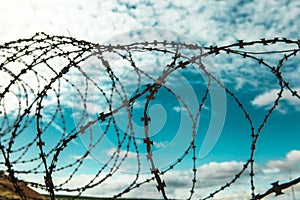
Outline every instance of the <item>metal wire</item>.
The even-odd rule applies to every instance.
[[[164,179],[164,175],[173,170],[191,155],[192,167],[191,188],[188,192],[188,199],[192,199],[196,189],[197,177],[196,138],[198,122],[210,92],[211,84],[215,83],[221,88],[233,99],[248,121],[250,135],[252,140],[248,158],[238,173],[233,175],[231,180],[202,199],[210,199],[230,187],[249,169],[250,173],[251,199],[261,199],[273,193],[280,195],[284,189],[288,188],[300,182],[300,177],[284,184],[272,183],[273,187],[263,194],[259,194],[255,192],[254,170],[256,145],[261,133],[283,96],[284,90],[288,90],[296,99],[300,99],[299,94],[290,85],[281,72],[286,61],[299,53],[300,40],[290,40],[286,38],[263,39],[255,41],[245,42],[241,40],[235,43],[220,47],[214,46],[201,48],[196,44],[189,44],[171,41],[154,41],[140,42],[124,45],[115,44],[101,45],[65,36],[53,36],[42,33],[38,33],[32,37],[10,42],[0,45],[0,66],[1,76],[7,80],[5,85],[1,85],[0,102],[1,110],[0,127],[1,143],[0,147],[2,155],[0,165],[5,166],[9,179],[13,183],[15,192],[23,199],[27,198],[21,188],[18,177],[31,174],[44,176],[44,182],[25,181],[28,185],[45,190],[49,193],[51,199],[55,199],[56,192],[78,192],[74,198],[81,196],[85,191],[100,185],[115,176],[132,151],[135,153],[136,166],[135,178],[127,183],[129,185],[111,198],[118,198],[150,182],[156,182],[158,190],[164,199],[169,199],[166,188],[168,184]],[[226,86],[206,68],[201,59],[213,55],[219,56],[225,53],[238,55],[242,59],[248,59],[253,60],[268,70],[278,81],[279,91],[261,124],[256,129],[251,116],[242,102],[234,92]],[[149,133],[150,122],[149,107],[163,87],[180,101],[187,112],[192,124],[191,140],[182,155],[164,169],[159,169],[153,154],[153,146],[154,142]],[[169,76],[176,71],[188,69],[192,65],[196,66],[199,70],[205,74],[208,83],[196,114],[192,112],[184,100],[165,84]],[[115,136],[118,146],[108,160],[94,173],[94,177],[85,184],[76,188],[69,188],[68,185],[85,165],[92,151],[101,144],[104,137],[112,132]],[[147,152],[146,156],[149,162],[151,177],[141,181],[141,150],[133,127],[135,102],[144,98],[143,111],[141,119],[144,129],[144,148]],[[126,93],[126,88],[118,76],[113,65],[106,57],[111,54],[127,61],[136,76],[135,93],[130,98]],[[161,68],[159,76],[155,77],[140,67],[133,54],[137,52],[153,52],[158,55],[169,56],[171,61]],[[65,109],[66,102],[61,98],[66,86],[73,91],[76,98],[80,100],[81,111],[75,124],[68,122]],[[81,135],[89,135],[90,141],[88,147],[80,157],[75,159],[70,163],[62,164],[63,154]],[[106,79],[106,85],[100,85],[98,81],[105,77],[92,78],[83,64],[93,56],[97,58]],[[89,110],[89,92],[90,88],[103,98],[107,110],[97,110],[97,116],[91,114]],[[285,44],[285,49],[265,51],[246,51],[247,47],[263,46],[277,44]],[[128,121],[127,131],[121,131],[116,122],[115,115],[124,110]],[[283,55],[276,66],[272,66],[258,56],[270,54]],[[59,137],[50,142],[47,136],[51,127],[58,124],[60,132]],[[68,174],[68,178],[59,183],[55,182],[53,175],[60,172]],[[97,133],[98,138],[94,138],[95,127],[99,125],[99,121],[107,123],[102,133]],[[142,77],[152,81],[143,88]],[[81,80],[72,80],[68,74],[76,74]],[[193,52],[193,56],[185,55],[182,50],[189,50]],[[52,97],[51,110],[48,103],[48,96]],[[9,101],[13,101],[15,108],[11,110]],[[40,68],[47,71],[47,74],[40,74]],[[33,149],[39,154],[31,154]],[[19,142],[26,138],[27,143]],[[126,154],[120,153],[125,149]]]

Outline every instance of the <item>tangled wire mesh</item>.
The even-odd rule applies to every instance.
[[[75,198],[80,196],[86,191],[102,184],[109,179],[116,177],[119,170],[129,157],[135,159],[135,178],[128,181],[128,185],[120,190],[119,194],[112,194],[112,198],[118,198],[150,182],[156,182],[158,190],[164,199],[168,199],[167,187],[168,183],[164,181],[164,175],[171,171],[183,162],[189,159],[192,163],[191,187],[188,192],[188,199],[192,198],[196,190],[197,178],[197,144],[196,140],[199,120],[210,94],[212,84],[215,84],[234,100],[248,122],[251,145],[248,158],[238,173],[233,175],[231,180],[202,199],[210,199],[233,185],[245,172],[249,172],[252,199],[261,199],[273,193],[279,195],[285,189],[300,182],[300,177],[283,184],[274,181],[271,188],[262,194],[255,193],[255,163],[254,159],[257,141],[263,129],[282,98],[284,90],[289,91],[294,98],[299,100],[300,96],[281,73],[286,61],[299,54],[300,41],[283,38],[265,39],[247,42],[241,40],[236,43],[223,46],[200,47],[196,44],[170,41],[157,41],[137,42],[124,45],[117,44],[101,45],[86,41],[64,36],[53,36],[38,32],[34,37],[6,43],[0,46],[0,72],[2,81],[0,99],[0,117],[1,154],[0,164],[4,167],[11,181],[14,185],[14,190],[23,199],[27,199],[19,184],[18,178],[24,175],[42,177],[44,181],[25,181],[29,186],[47,191],[53,200],[57,192],[65,192],[76,193]],[[238,96],[207,68],[202,60],[213,55],[219,56],[225,53],[237,55],[242,59],[254,60],[257,64],[268,70],[269,74],[277,79],[279,92],[260,125],[255,127],[251,116]],[[187,137],[189,141],[182,154],[166,167],[161,168],[153,155],[155,150],[153,137],[151,137],[151,119],[148,109],[162,90],[176,97],[183,107],[189,117],[191,128]],[[185,99],[168,86],[168,79],[175,72],[189,70],[192,65],[200,71],[206,80],[206,85],[201,94],[201,100],[197,106],[196,112],[192,111]],[[68,185],[80,171],[86,169],[91,156],[99,146],[105,145],[104,140],[109,134],[116,145],[109,157],[102,162],[93,174],[93,178],[75,188]],[[81,155],[67,162],[65,155],[74,150],[74,143],[81,137],[86,137],[86,146]],[[159,67],[152,66],[145,69],[141,67],[143,59],[139,59],[146,53],[150,56],[163,58]],[[150,178],[142,179],[140,175],[143,171],[142,156],[143,151],[150,167]],[[276,66],[272,66],[259,55],[281,55]],[[129,69],[130,84],[126,85],[120,76],[123,72],[122,67]],[[125,128],[121,130],[116,121],[119,112],[126,118]],[[277,50],[259,52],[254,49],[267,45],[272,46],[279,45]],[[137,133],[133,123],[137,118],[141,121],[143,133]],[[54,180],[56,174],[68,174],[65,180]],[[135,107],[139,107],[143,110],[137,114]],[[132,89],[131,96],[128,95],[128,88]],[[144,138],[141,145],[139,138]]]

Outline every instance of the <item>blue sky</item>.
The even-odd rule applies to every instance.
[[[170,39],[174,37],[203,46],[230,44],[242,39],[248,41],[264,38],[284,37],[294,39],[299,38],[300,3],[296,1],[221,1],[205,1],[199,2],[195,0],[154,2],[117,0],[113,1],[91,1],[87,3],[79,1],[63,1],[41,2],[32,0],[26,2],[20,1],[16,2],[1,1],[0,16],[0,43],[20,38],[29,37],[40,31],[56,35],[65,35],[102,44],[123,39],[126,43],[133,40],[126,32],[138,29],[152,28],[148,35],[143,35],[141,39]],[[225,119],[220,133],[216,133],[216,140],[210,142],[212,149],[202,158],[197,160],[199,184],[195,197],[205,196],[222,184],[231,179],[249,157],[251,140],[249,126],[241,111],[230,96],[222,96],[222,90],[219,97],[226,99],[219,99],[215,96],[210,96],[200,119],[200,128],[197,143],[202,144],[212,119],[216,120],[220,115],[220,124]],[[279,107],[270,118],[259,139],[255,156],[257,167],[257,193],[266,190],[271,182],[278,180],[285,182],[289,180],[288,173],[295,177],[299,176],[300,153],[299,138],[300,102],[286,91]],[[212,55],[206,62],[216,68],[224,84],[239,97],[250,114],[257,128],[279,89],[276,80],[269,71],[249,59],[223,53],[216,56]],[[187,141],[183,130],[189,129],[188,123],[179,123],[186,120],[186,112],[175,97],[161,89],[149,112],[153,119],[151,123],[155,128],[151,130],[154,138],[158,165],[163,168],[179,156]],[[188,99],[191,106],[202,97],[205,79],[198,72],[185,70],[181,71],[169,79],[168,85]],[[116,148],[115,135],[111,132],[86,160],[77,177],[70,183],[70,187],[78,185],[83,179],[89,179]],[[191,180],[190,167],[192,163],[188,160],[164,177],[168,188],[167,192],[174,198],[186,198]],[[87,191],[85,195],[110,195],[115,193],[126,184],[125,179],[133,179],[132,169],[136,169],[136,164],[129,159],[124,164],[124,169],[115,177],[104,183],[102,190],[98,188]],[[84,153],[89,142],[89,135],[86,134],[74,141],[61,156],[61,160],[71,162]],[[235,186],[216,197],[220,199],[245,198],[249,197],[250,193],[248,176],[244,176]],[[296,90],[300,90],[299,74],[300,76],[299,55],[286,62],[283,73],[286,78]],[[153,183],[132,191],[127,197],[139,195],[161,198]],[[69,109],[76,104],[77,99],[73,97],[73,103],[64,103],[67,124],[67,128],[72,127],[78,116],[77,109]],[[61,137],[61,120],[57,119],[55,124],[48,129],[49,136],[45,135],[50,147],[57,141],[53,138]],[[130,69],[126,68],[119,71],[119,75],[127,82],[129,97],[132,93]],[[140,131],[142,127],[140,120],[142,102],[137,101],[135,128]],[[89,106],[91,116],[104,108],[92,102]],[[261,56],[274,66],[280,57],[275,55]],[[255,46],[252,50],[280,49],[282,46]],[[75,94],[64,87],[62,98],[66,101]],[[23,140],[31,140],[31,132],[35,129],[29,127],[24,137],[17,142],[23,143]],[[144,159],[141,180],[147,176],[148,162]],[[146,59],[144,69],[154,74],[159,73],[159,68],[152,71],[146,67],[154,63]],[[86,69],[93,77],[102,76],[101,72],[95,74],[87,61]],[[214,98],[216,108],[222,109],[222,114],[214,113],[210,107]],[[121,130],[124,125],[124,113],[116,117]],[[58,173],[54,176],[58,182],[65,178],[66,173]],[[24,175],[24,178],[41,181],[44,177]],[[166,30],[164,34],[157,36],[154,28]],[[290,188],[282,198],[291,199]],[[295,195],[300,196],[300,187],[295,186]],[[4,75],[0,86],[7,84]],[[95,129],[100,132],[105,122]],[[140,134],[138,142],[141,142],[144,135]],[[182,85],[173,80],[180,78]],[[51,98],[44,104],[51,105]],[[36,151],[32,148],[32,154],[26,155],[30,157]],[[105,84],[106,78],[98,83]],[[173,135],[162,134],[166,132],[175,134]],[[190,98],[191,91],[195,96]],[[221,105],[225,105],[225,113]],[[8,111],[14,111],[13,106]],[[163,57],[161,62],[166,63]]]

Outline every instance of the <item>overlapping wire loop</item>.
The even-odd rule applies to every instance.
[[[251,146],[249,152],[249,156],[239,173],[233,175],[232,180],[202,199],[209,199],[230,187],[248,170],[250,170],[251,199],[260,199],[272,193],[280,194],[282,190],[300,182],[300,178],[282,185],[274,183],[272,188],[263,194],[255,194],[254,169],[254,158],[257,142],[261,132],[282,98],[284,90],[289,91],[295,99],[300,99],[300,95],[290,84],[281,73],[286,61],[299,53],[300,41],[283,38],[265,39],[248,42],[241,40],[236,43],[219,47],[215,46],[201,48],[196,44],[189,44],[171,41],[156,41],[138,42],[125,45],[114,44],[106,45],[101,45],[64,36],[51,36],[44,33],[38,33],[32,37],[7,43],[0,46],[0,69],[2,82],[0,94],[0,115],[1,157],[0,164],[6,171],[10,179],[14,185],[14,189],[22,199],[26,199],[17,179],[25,175],[35,175],[44,177],[44,182],[26,180],[28,185],[45,190],[49,193],[51,199],[55,199],[56,192],[76,192],[75,198],[81,196],[85,191],[100,185],[109,179],[115,177],[118,171],[130,154],[134,154],[136,161],[136,167],[135,178],[117,194],[113,194],[111,198],[117,198],[150,182],[156,182],[158,190],[165,200],[169,198],[166,189],[167,184],[164,180],[164,175],[176,167],[186,159],[191,156],[192,166],[191,188],[188,192],[188,199],[192,198],[197,187],[197,145],[196,140],[198,122],[205,103],[209,96],[211,83],[215,83],[227,93],[234,100],[245,116],[250,126]],[[254,60],[259,65],[265,68],[277,79],[280,90],[273,104],[264,117],[263,121],[256,130],[251,116],[241,101],[232,90],[225,86],[219,78],[209,71],[202,61],[202,58],[226,53],[238,55],[242,58]],[[156,97],[161,88],[165,89],[179,100],[187,112],[192,124],[189,144],[179,157],[165,169],[159,169],[153,156],[154,142],[149,133],[151,118],[149,114],[149,107]],[[176,71],[188,69],[192,64],[206,76],[207,84],[196,113],[191,112],[189,107],[181,97],[165,84],[169,76]],[[87,164],[91,154],[97,146],[104,145],[101,140],[109,134],[113,134],[117,145],[115,149],[105,163],[99,167],[88,182],[74,189],[67,186]],[[159,56],[168,56],[170,61],[159,69],[159,73],[154,75],[142,69],[133,55],[137,52],[153,52]],[[107,56],[112,54],[127,62],[132,71],[135,90],[131,96],[127,95],[126,88],[118,76],[114,64],[108,60]],[[146,156],[148,160],[151,174],[150,178],[141,180],[141,147],[138,143],[133,125],[134,118],[139,118],[144,128],[144,142],[142,146],[146,151]],[[74,144],[82,135],[86,135],[90,138],[86,148],[79,157],[75,158],[70,162],[63,163],[65,152],[72,151]],[[101,73],[92,75],[83,65],[92,57],[96,56]],[[245,51],[247,47],[271,46],[276,44],[285,45],[285,49],[260,52],[256,51]],[[126,131],[121,131],[118,126],[114,115],[120,112],[124,112],[128,121]],[[272,66],[259,55],[274,54],[283,56],[278,61],[277,66]],[[142,98],[142,116],[134,116],[135,103]],[[54,181],[54,174],[66,173],[69,177],[62,181]],[[91,105],[90,88],[98,95],[92,99],[102,106]],[[68,109],[73,109],[76,120],[71,122]],[[95,128],[101,123],[105,125],[101,132],[96,132]],[[183,50],[193,51],[193,56],[185,55]],[[143,83],[142,78],[147,78],[148,84]]]

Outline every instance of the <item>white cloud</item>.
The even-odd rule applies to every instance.
[[[178,113],[181,112],[188,112],[188,111],[185,107],[175,106],[174,105],[173,110]],[[208,109],[208,107],[204,105],[203,107],[204,109]]]
[[[223,162],[219,163],[215,162],[211,162],[207,164],[205,164],[200,167],[199,166],[199,171],[200,175],[199,175],[201,179],[209,179],[207,178],[214,179],[222,179],[232,177],[232,175],[239,172],[243,165],[243,162],[231,161],[229,162]]]
[[[275,89],[272,90],[267,92],[263,94],[259,95],[251,102],[253,105],[261,107],[262,106],[267,106],[268,104],[268,106],[272,104],[278,96],[277,94],[279,91]]]
[[[273,89],[257,96],[251,101],[252,105],[259,107],[268,107],[274,104],[274,102],[278,96],[279,90],[275,89]],[[292,95],[290,91],[286,90],[284,90],[283,94],[281,99],[287,103],[289,105],[293,106],[298,110],[300,110],[300,99],[295,96]],[[297,91],[298,95],[300,92],[300,88],[296,88],[293,90]]]
[[[176,112],[180,112],[182,110],[179,106],[175,106],[174,108],[173,106],[173,110]]]
[[[115,152],[117,152],[119,156],[119,157],[123,158],[121,157],[125,157],[126,154],[127,156],[127,158],[137,158],[137,154],[129,151],[123,150],[119,150],[118,153],[117,151],[117,148],[112,148],[106,151],[106,152],[108,156],[112,156]]]
[[[154,146],[157,148],[163,148],[167,146],[170,142],[169,141],[165,141],[155,142],[154,140]]]
[[[242,169],[244,162],[234,161],[220,162],[211,162],[198,167],[197,174],[197,180],[194,198],[197,199],[205,197],[226,183],[234,178],[236,173]],[[289,174],[295,178],[300,175],[299,169],[290,173],[291,174],[285,173],[290,166],[296,166],[296,163],[300,164],[300,151],[294,150],[288,152],[284,159],[275,160],[271,160],[260,166],[256,166],[255,177],[256,193],[263,193],[271,187],[271,183],[278,180],[282,183],[287,182],[290,180]],[[191,169],[173,169],[160,177],[166,182],[166,190],[169,198],[183,199],[188,197],[191,188],[193,176],[193,173]],[[135,179],[135,174],[122,171],[118,171],[118,172],[98,186],[88,190],[82,195],[90,196],[107,197],[111,197],[123,190]],[[239,180],[228,188],[216,195],[213,199],[249,199],[251,193],[250,188],[249,171],[247,170]],[[150,198],[162,198],[161,194],[157,191],[155,180],[151,182],[131,191],[123,196],[125,198]],[[76,174],[65,187],[71,188],[75,188],[83,186],[93,179],[94,175],[90,172],[85,174]],[[63,170],[54,176],[54,183],[58,184],[64,182],[68,177],[66,173]],[[43,175],[39,176],[40,175],[30,174],[22,176],[27,180],[39,182],[43,182]],[[150,172],[141,174],[140,173],[138,183],[152,176]],[[281,196],[281,199],[288,200],[291,196],[291,188],[284,190],[285,195]],[[294,188],[296,197],[298,197],[300,193],[300,185],[296,185]],[[278,167],[279,171],[275,173],[266,173],[265,169],[273,169]],[[94,181],[97,182],[106,176],[107,172],[105,171]],[[271,195],[267,199],[271,199],[275,196]]]
[[[251,79],[244,77],[237,77],[235,78],[236,84],[234,88],[237,92],[238,91],[244,88],[245,85],[248,84],[253,88],[257,87],[258,83],[259,84],[257,80],[250,78]],[[249,76],[253,76],[255,74],[252,74],[251,70],[253,69],[247,70],[248,69],[244,70],[245,72],[246,70],[246,73],[249,73],[250,71],[251,75]],[[243,70],[242,68],[241,70]]]
[[[6,27],[0,34],[0,41],[7,41],[29,36],[39,31],[44,31],[51,34],[60,35],[69,35],[69,31],[75,37],[100,43],[119,33],[137,28],[150,27],[154,27],[163,28],[177,32],[198,42],[207,44],[218,43],[218,44],[235,42],[238,39],[245,39],[249,40],[280,35],[291,37],[298,33],[299,25],[295,22],[298,17],[295,13],[299,11],[299,3],[286,1],[268,3],[261,1],[257,1],[242,3],[237,6],[236,3],[225,3],[222,1],[204,2],[188,1],[183,4],[179,1],[154,2],[150,4],[145,2],[113,1],[106,2],[94,0],[87,4],[80,1],[67,1],[39,2],[35,0],[31,0],[25,3],[22,1],[17,1],[18,6],[8,1],[2,2],[0,20],[1,27]],[[220,59],[218,67],[226,71],[232,70],[231,75],[236,78],[236,90],[241,89],[245,83],[249,83],[241,73],[241,68],[245,61],[234,59],[233,63],[224,63],[224,59]],[[268,96],[265,96],[253,101],[255,105],[262,106],[269,103]],[[101,108],[93,103],[88,105],[89,112],[94,112]],[[252,83],[255,82],[256,73],[251,73],[250,78]],[[252,68],[242,67],[248,72],[255,70]],[[70,96],[68,92],[67,95],[63,95],[66,99]],[[178,112],[178,108],[173,109]]]
[[[69,157],[73,159],[78,160],[82,158],[82,155],[69,155]],[[91,156],[88,156],[83,159],[91,160],[95,159]]]
[[[34,32],[43,31],[54,34],[65,35],[69,35],[69,30],[72,36],[94,41],[99,42],[104,41],[115,34],[137,28],[150,27],[157,27],[166,29],[176,31],[198,41],[209,44],[218,41],[222,43],[234,42],[238,39],[256,39],[264,37],[274,37],[275,35],[292,36],[297,32],[299,27],[297,23],[293,23],[297,20],[299,9],[297,1],[264,2],[258,0],[237,5],[236,2],[228,3],[222,1],[200,2],[192,0],[184,3],[177,1],[153,2],[150,4],[144,1],[134,3],[130,1],[114,1],[105,2],[97,0],[93,0],[89,4],[78,1],[63,1],[41,2],[34,0],[30,0],[25,3],[22,1],[17,1],[18,6],[11,2],[3,1],[1,8],[1,14],[0,21],[1,27],[5,27],[0,35],[0,41],[5,41],[33,34]],[[134,4],[135,8],[129,7]]]
[[[275,172],[291,172],[300,169],[300,151],[298,150],[293,150],[289,152],[284,159],[278,160],[271,160],[266,164],[267,170]]]

